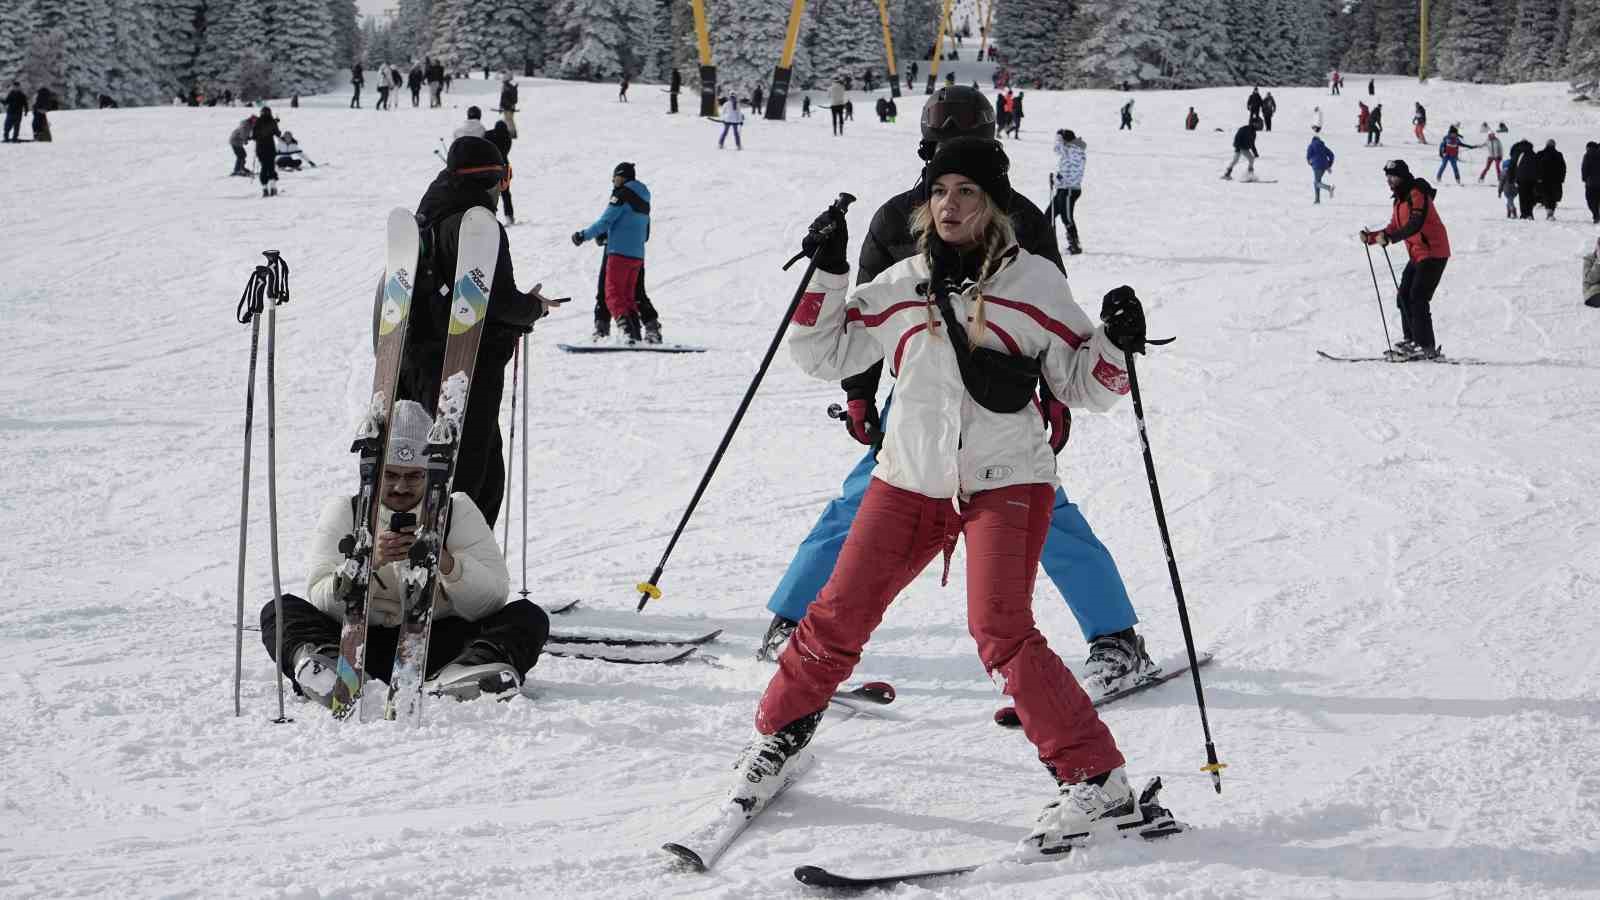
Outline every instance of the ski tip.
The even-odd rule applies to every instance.
[[[1021,728],[1020,718],[1017,713],[1015,708],[1011,706],[1006,706],[997,710],[994,715],[994,721],[1002,727],[1009,728]]]
[[[826,870],[820,867],[811,865],[797,866],[793,871],[793,875],[799,882],[810,886],[823,887],[837,886],[839,880]]]
[[[707,867],[698,853],[680,844],[670,842],[662,845],[662,849],[688,867],[698,872],[707,872]]]
[[[896,692],[893,686],[886,682],[876,681],[863,684],[857,691],[863,698],[884,705],[888,705],[896,699]]]

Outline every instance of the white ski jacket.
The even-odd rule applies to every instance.
[[[509,576],[504,559],[489,525],[470,497],[460,492],[452,494],[452,510],[445,544],[456,564],[448,575],[441,572],[442,600],[435,608],[435,617],[459,616],[473,622],[502,609],[509,595]],[[338,544],[355,529],[351,497],[343,496],[327,500],[307,550],[309,569],[306,599],[318,609],[342,622],[345,618],[343,600],[337,595],[336,572],[346,559]],[[391,563],[374,572],[372,585],[375,602],[368,608],[379,613],[368,618],[371,624],[394,628],[400,624],[399,616],[378,610],[399,610],[401,600],[399,563]],[[393,513],[385,507],[379,507],[379,531],[386,530]]]
[[[1082,138],[1076,138],[1070,142],[1066,141],[1058,134],[1055,139],[1054,149],[1057,156],[1057,168],[1054,180],[1055,189],[1081,189],[1086,166],[1086,145]]]
[[[874,476],[894,486],[940,500],[1019,484],[1057,484],[1056,459],[1048,445],[1048,433],[1035,404],[1010,414],[995,413],[978,404],[967,391],[937,305],[927,297],[928,263],[919,255],[901,261],[847,295],[849,276],[817,271],[791,323],[790,354],[806,373],[831,382],[862,371],[883,359],[897,380],[892,408]],[[1074,301],[1064,275],[1049,261],[1016,248],[1015,253],[988,281],[982,301],[986,327],[976,343],[999,351],[1034,357],[1045,351],[1044,376],[1053,394],[1069,406],[1105,411],[1130,389],[1120,353]],[[971,284],[950,302],[972,335],[979,301]]]

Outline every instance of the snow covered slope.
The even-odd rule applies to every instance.
[[[293,268],[293,301],[280,315],[278,459],[285,589],[302,589],[302,549],[322,498],[352,489],[351,427],[370,378],[369,322],[387,209],[414,203],[439,165],[431,150],[489,85],[459,82],[446,110],[347,111],[342,94],[279,110],[319,168],[285,176],[276,201],[228,172],[227,134],[243,110],[132,109],[54,114],[56,144],[0,148],[0,432],[7,454],[0,500],[0,895],[692,897],[800,896],[788,870],[806,862],[853,869],[980,860],[1018,838],[1054,787],[1021,737],[989,722],[997,700],[965,633],[961,554],[948,589],[929,571],[890,611],[854,678],[894,681],[900,721],[831,718],[814,745],[822,762],[706,876],[677,873],[655,848],[722,785],[770,670],[750,657],[769,618],[762,606],[800,538],[861,451],[824,412],[838,388],[803,377],[781,353],[643,617],[631,609],[780,319],[799,271],[779,272],[809,221],[842,189],[860,196],[849,222],[858,241],[877,205],[915,178],[916,99],[892,127],[863,112],[837,140],[824,117],[748,125],[743,152],[714,150],[718,125],[664,113],[666,98],[652,91],[526,80],[511,232],[519,282],[577,298],[534,333],[531,530],[510,563],[537,602],[585,601],[557,625],[725,635],[691,664],[644,668],[545,658],[513,703],[432,704],[422,729],[339,726],[317,707],[293,704],[294,724],[275,725],[274,673],[254,634],[246,635],[243,718],[232,716],[234,572],[247,333],[232,312],[259,250],[278,249]],[[1022,897],[1536,897],[1600,895],[1600,666],[1595,651],[1600,590],[1600,312],[1581,306],[1579,252],[1595,240],[1575,173],[1585,140],[1600,139],[1600,120],[1553,83],[1504,88],[1380,81],[1391,146],[1367,151],[1353,132],[1358,76],[1347,94],[1279,89],[1278,131],[1261,135],[1263,185],[1219,182],[1247,89],[1137,94],[1138,129],[1115,131],[1122,94],[1029,92],[1022,140],[1010,143],[1014,184],[1043,201],[1053,128],[1072,127],[1089,142],[1082,255],[1069,261],[1074,293],[1093,315],[1105,290],[1127,282],[1145,299],[1152,334],[1179,337],[1141,362],[1150,432],[1197,637],[1218,658],[1206,671],[1212,729],[1227,768],[1221,797],[1210,791],[1192,693],[1182,680],[1106,712],[1135,778],[1161,775],[1170,807],[1200,830],[1160,845],[1100,847],[1050,867],[1008,868],[902,895]],[[1389,218],[1381,161],[1399,155],[1432,177],[1436,149],[1403,140],[1414,98],[1436,124],[1507,120],[1514,138],[1557,139],[1574,171],[1557,221],[1507,222],[1491,187],[1444,185],[1437,201],[1456,250],[1433,308],[1442,346],[1483,366],[1330,364],[1313,350],[1370,355],[1384,344],[1359,230]],[[1062,462],[1065,484],[1121,565],[1156,656],[1183,649],[1128,405],[1106,416],[1080,415]],[[626,158],[655,194],[648,281],[670,339],[710,345],[705,355],[636,357],[562,355],[553,344],[587,337],[598,252],[566,241],[604,208],[612,165]],[[1314,208],[1303,154],[1312,104],[1325,110],[1339,196]],[[263,433],[257,433],[247,623],[267,597]],[[1054,588],[1041,578],[1035,610],[1053,646],[1076,665],[1085,644]],[[1384,314],[1398,327],[1380,254]],[[1189,104],[1202,114],[1201,131],[1180,130]]]

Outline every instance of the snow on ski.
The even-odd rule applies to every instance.
[[[699,650],[698,646],[670,646],[666,647],[652,646],[616,646],[561,643],[553,640],[545,644],[541,652],[548,656],[588,660],[619,664],[649,665],[654,664],[671,664],[684,661],[694,656]]]
[[[1441,356],[1430,359],[1412,359],[1394,358],[1382,355],[1376,356],[1344,356],[1332,354],[1318,349],[1317,354],[1322,358],[1330,361],[1355,363],[1362,362],[1377,362],[1397,364],[1414,363],[1428,363],[1446,365],[1488,365],[1486,361]]]
[[[773,794],[766,802],[748,808],[730,799],[717,802],[705,817],[680,840],[663,844],[662,849],[696,871],[707,872],[746,829],[752,821],[787,791],[790,786],[814,766],[816,758],[810,750],[802,750],[785,764],[782,780]]]
[[[547,640],[549,644],[576,644],[603,645],[611,647],[682,647],[703,645],[712,642],[722,633],[722,629],[718,629],[698,636],[687,638],[649,637],[630,637],[584,634],[570,634],[552,633]]]
[[[961,876],[1005,864],[1033,864],[1053,862],[1066,857],[1078,844],[1069,844],[1054,851],[1032,851],[1014,848],[983,862],[946,867],[870,875],[847,875],[814,865],[798,866],[793,871],[794,878],[807,886],[834,890],[861,891]],[[1141,792],[1138,803],[1145,814],[1143,821],[1119,826],[1116,837],[1125,838],[1137,836],[1147,840],[1155,840],[1189,830],[1187,826],[1174,820],[1169,812],[1156,802],[1162,785],[1159,778],[1153,778]],[[1091,847],[1105,837],[1093,837],[1083,846]]]
[[[1157,676],[1125,689],[1109,693],[1093,700],[1094,708],[1102,708],[1112,703],[1159,686],[1189,672],[1190,668],[1186,655],[1164,665]],[[1020,728],[1021,724],[1014,707],[1006,706],[996,711],[994,717],[996,724],[1009,728]],[[1203,668],[1214,658],[1210,652],[1198,655],[1199,666]]]

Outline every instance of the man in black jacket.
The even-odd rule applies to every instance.
[[[5,112],[4,125],[4,142],[19,142],[22,118],[29,110],[28,100],[18,81],[13,80],[10,91],[6,95],[4,101]]]
[[[1530,220],[1534,219],[1534,209],[1540,198],[1540,180],[1536,154],[1530,141],[1525,139],[1513,145],[1511,152],[1514,167],[1513,176],[1517,186],[1517,197],[1521,219]]]
[[[679,97],[682,86],[682,77],[680,71],[675,68],[672,70],[669,90],[669,114],[677,114],[679,111],[678,107]]]
[[[500,106],[502,117],[512,138],[516,138],[518,134],[515,118],[518,100],[518,88],[509,69],[504,72],[502,86],[500,94]]]
[[[432,413],[436,411],[451,299],[437,290],[455,280],[460,223],[465,211],[478,206],[493,211],[508,170],[503,155],[489,140],[470,136],[457,139],[449,149],[446,168],[438,174],[419,202],[416,217],[433,249],[419,264],[398,393],[399,398],[419,401]],[[517,290],[507,235],[500,226],[497,262],[489,296],[487,319],[476,362],[452,487],[469,495],[493,526],[503,498],[505,473],[498,417],[504,386],[504,371],[521,337],[559,301],[542,298],[537,285],[530,293]]]
[[[1567,168],[1564,156],[1556,148],[1556,142],[1551,138],[1542,150],[1537,153],[1534,158],[1539,186],[1538,195],[1539,202],[1547,209],[1547,220],[1553,219],[1556,208],[1563,196],[1564,183],[1567,173]]]
[[[1234,155],[1222,176],[1222,180],[1232,180],[1232,172],[1237,163],[1242,159],[1247,162],[1247,172],[1243,180],[1250,181],[1256,180],[1253,165],[1254,160],[1259,155],[1255,145],[1256,127],[1253,122],[1240,127],[1236,132],[1232,144],[1234,151]]]
[[[258,171],[263,197],[277,196],[276,162],[277,153],[276,140],[280,133],[279,126],[269,107],[263,106],[257,115],[252,134],[258,165]]]
[[[1114,561],[1062,490],[1057,490],[1052,522],[1040,563],[1070,606],[1091,649],[1083,684],[1095,697],[1131,685],[1157,671],[1134,630],[1137,619]],[[875,448],[860,461],[845,480],[842,496],[832,500],[800,548],[767,605],[774,617],[761,647],[760,656],[775,660],[822,585],[828,580],[875,465]],[[919,253],[910,225],[911,214],[929,199],[920,174],[915,186],[884,203],[874,215],[857,262],[858,284],[866,284],[896,263]],[[995,110],[979,91],[965,86],[949,86],[930,96],[922,112],[922,139],[917,154],[930,162],[942,140],[971,136],[996,139]],[[875,399],[883,368],[881,362],[842,382],[849,403],[844,419],[848,434],[857,442],[874,448],[881,439],[881,423]],[[1063,269],[1052,222],[1027,197],[1013,190],[1007,205],[1019,246]],[[1052,396],[1040,398],[1053,449],[1060,453],[1070,429],[1070,415]]]
[[[1595,224],[1600,224],[1600,143],[1589,141],[1586,146],[1586,150],[1581,163],[1580,176],[1585,188],[1585,200]]]

